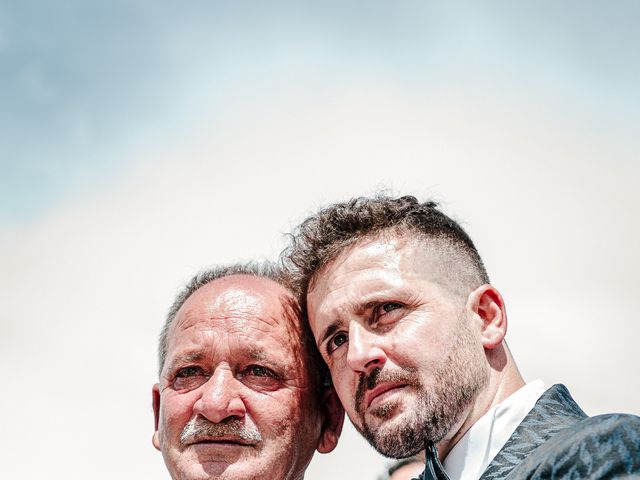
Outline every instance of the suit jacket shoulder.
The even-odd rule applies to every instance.
[[[539,447],[511,472],[508,478],[547,479],[591,479],[640,478],[640,417],[621,414],[606,414],[585,419],[562,431]]]
[[[516,479],[605,478],[633,476],[640,472],[640,418],[632,415],[610,414],[590,418],[579,408],[564,385],[554,385],[541,397],[485,471],[481,479],[486,480],[502,478]]]

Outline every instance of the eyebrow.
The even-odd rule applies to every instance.
[[[380,299],[376,298],[365,303],[357,304],[355,307],[355,313],[358,315],[363,315],[363,314],[371,309],[381,303]]]
[[[318,348],[323,343],[339,329],[340,324],[340,320],[334,320],[325,330],[317,344]]]
[[[250,356],[252,360],[265,360],[267,357],[266,352],[265,354],[264,350],[260,349],[261,350],[253,350],[250,352]]]
[[[176,367],[176,365],[181,364],[200,361],[205,357],[204,353],[200,351],[196,352],[188,353],[187,354],[176,357],[171,360],[168,365],[168,371],[173,371]]]
[[[356,315],[362,315],[369,310],[381,303],[380,298],[376,298],[379,294],[377,293],[371,296],[375,297],[371,300],[361,303],[357,303],[351,306],[353,310]],[[326,329],[322,335],[317,343],[318,349],[321,344],[336,332],[340,328],[341,320],[337,319],[332,322]]]

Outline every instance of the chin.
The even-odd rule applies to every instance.
[[[396,409],[389,413],[388,418],[372,417],[370,415],[363,428],[357,427],[360,432],[377,451],[383,455],[393,458],[403,458],[411,456],[424,448],[424,440],[422,432],[418,423],[418,418],[414,411],[402,409]]]
[[[402,430],[404,426],[412,423],[411,412],[397,412],[385,419],[378,419],[374,422],[369,422],[367,426],[371,431],[375,431],[379,434],[388,435],[393,435]]]
[[[410,416],[415,411],[412,407],[411,402],[404,398],[403,398],[385,402],[385,403],[367,411],[364,417],[368,427],[384,428],[385,426],[397,422],[404,417]]]
[[[213,478],[220,480],[242,480],[252,478],[260,478],[258,473],[247,467],[247,465],[239,465],[235,463],[230,464],[222,461],[210,461],[202,463],[196,464],[191,463],[182,470],[180,476],[171,476],[175,480],[210,480]]]

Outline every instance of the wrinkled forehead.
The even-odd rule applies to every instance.
[[[262,332],[276,338],[281,336],[283,341],[295,343],[294,339],[299,338],[301,329],[300,312],[293,295],[286,289],[270,279],[238,275],[215,280],[195,291],[184,303],[178,311],[169,331],[169,343],[181,336],[181,332],[196,328],[205,328],[230,334],[253,332],[257,336]]]

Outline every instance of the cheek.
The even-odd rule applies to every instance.
[[[283,395],[276,392],[268,395],[253,392],[249,395],[244,400],[248,415],[252,418],[256,425],[263,435],[267,434],[274,437],[273,432],[281,431],[281,425],[286,424],[286,419],[292,414],[289,407],[290,399],[288,395]]]
[[[449,331],[450,327],[444,322],[438,322],[430,321],[416,314],[413,318],[409,318],[390,333],[385,351],[390,358],[397,361],[402,364],[419,362],[419,359],[426,360],[428,364],[430,359],[437,359],[441,353],[445,351],[449,342],[448,338],[456,333]]]
[[[331,377],[334,388],[342,404],[348,409],[354,404],[355,393],[357,388],[358,376],[350,369],[335,369],[331,369]]]
[[[312,408],[311,398],[299,391],[287,391],[280,395],[274,395],[266,398],[252,399],[253,408],[252,413],[259,429],[263,436],[267,436],[277,443],[286,445],[292,442],[294,437],[303,429],[312,422],[311,408]]]
[[[161,399],[161,411],[159,428],[161,435],[173,437],[180,434],[187,422],[191,419],[193,405],[196,398],[192,395],[168,395]]]
[[[422,311],[414,311],[407,316],[393,331],[392,337],[401,345],[404,343],[415,343],[426,338],[430,338],[430,343],[433,338],[438,336],[442,327],[439,322]]]
[[[288,463],[287,469],[299,469],[310,461],[318,445],[321,432],[321,419],[316,401],[310,396],[302,392],[296,392],[286,399],[281,398],[277,404],[272,404],[271,413],[269,420],[268,431],[261,429],[262,436],[269,437],[269,445],[265,451],[265,462],[280,466]],[[284,475],[278,476],[274,475],[267,478],[289,478]]]

